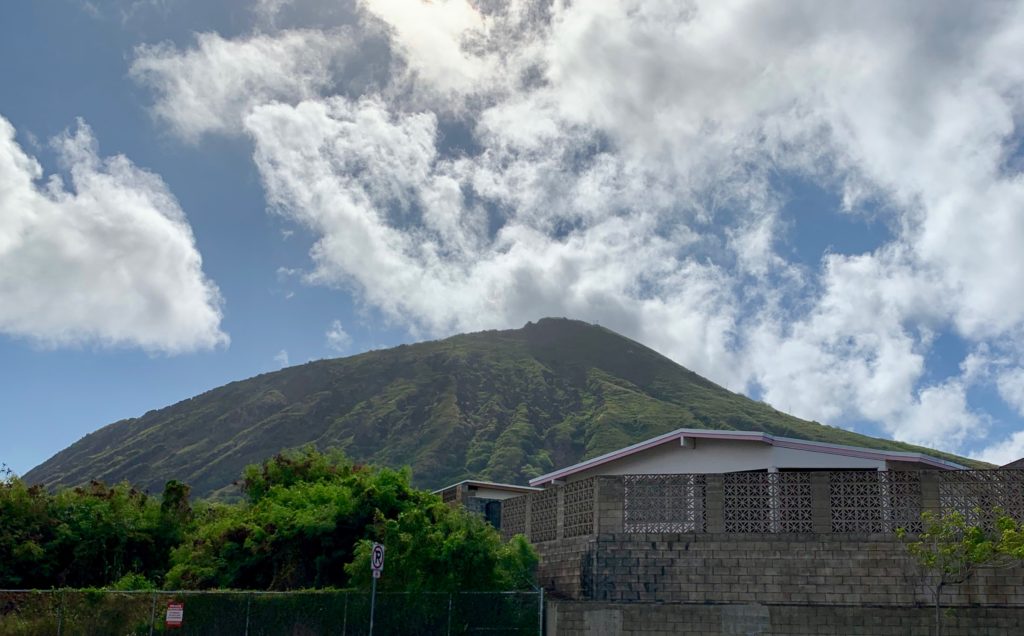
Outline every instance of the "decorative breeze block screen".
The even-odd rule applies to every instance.
[[[664,475],[624,475],[624,531],[628,533],[690,533],[706,531],[705,499],[706,495],[706,479],[704,474],[668,474]]]
[[[557,504],[559,488],[553,487],[532,494],[530,517],[529,539],[533,542],[542,542],[557,539]]]
[[[724,486],[723,507],[725,531],[730,533],[812,533],[810,474],[805,472],[784,472],[774,473],[758,472],[754,473],[724,473]]]
[[[831,526],[833,533],[892,533],[901,527],[911,532],[921,532],[921,492],[920,475],[915,471],[859,471],[829,472],[830,490]]]
[[[527,502],[530,495],[524,495],[513,498],[507,499],[502,502],[501,521],[501,532],[503,539],[507,540],[518,534],[526,534],[526,520]]]
[[[589,535],[593,533],[595,504],[595,478],[592,477],[564,485],[563,496],[563,534],[565,538]]]
[[[939,499],[942,513],[960,512],[969,524],[992,528],[997,517],[996,508],[1001,509],[1003,513],[1019,521],[1024,521],[1024,470],[956,470],[954,471],[940,471],[939,476]]]

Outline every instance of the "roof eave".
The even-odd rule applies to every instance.
[[[693,429],[682,428],[667,433],[540,476],[530,480],[530,485],[538,487],[572,475],[684,437],[711,439],[725,439],[735,441],[758,441],[775,446],[843,456],[859,457],[881,461],[904,461],[921,463],[939,468],[956,470],[967,468],[959,464],[920,453],[899,451],[886,451],[779,437],[764,432]]]

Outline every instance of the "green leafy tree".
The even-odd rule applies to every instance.
[[[340,451],[322,453],[309,447],[278,455],[258,465],[246,467],[241,483],[247,499],[239,504],[214,504],[196,510],[190,538],[174,551],[166,586],[186,588],[228,588],[281,590],[348,586],[353,576],[360,580],[359,566],[351,564],[363,558],[367,541],[377,540],[395,545],[396,558],[405,559],[409,578],[392,585],[421,589],[422,580],[439,570],[428,569],[450,561],[453,551],[471,555],[480,569],[443,570],[446,585],[487,589],[514,584],[513,554],[522,554],[522,547],[503,547],[496,532],[481,519],[443,506],[438,497],[412,487],[409,471],[374,468],[349,462]]]
[[[386,575],[381,581],[382,590],[449,592],[463,590],[528,589],[534,587],[537,553],[520,534],[504,545],[494,529],[480,516],[435,501],[424,507],[405,511],[395,519],[379,519],[373,531],[374,539],[386,547]],[[345,567],[354,585],[369,588],[371,580],[370,558],[372,545],[371,540],[361,540],[356,549],[355,559]]]
[[[52,566],[51,560],[47,558],[45,547],[52,539],[50,511],[44,490],[37,488],[29,488],[20,479],[9,477],[0,484],[0,588],[33,587],[48,580]]]
[[[924,577],[933,597],[936,636],[942,636],[942,594],[945,589],[966,582],[982,567],[996,567],[1012,565],[1015,559],[1024,558],[1024,545],[1021,538],[1021,528],[1013,519],[1000,515],[994,532],[987,531],[980,526],[970,524],[962,513],[955,511],[942,516],[927,512],[921,514],[924,527],[922,532],[912,536],[901,527],[897,534],[903,540],[908,551],[922,568]]]
[[[1008,516],[1000,516],[997,521],[997,526],[999,533],[999,540],[996,547],[997,552],[1004,557],[1019,562],[1024,561],[1024,525],[1016,520]]]
[[[0,484],[0,587],[22,587],[45,588],[56,586],[106,586],[132,573],[151,581],[160,581],[168,566],[170,549],[180,542],[184,534],[185,520],[182,516],[182,507],[187,508],[187,500],[180,501],[180,490],[171,510],[164,511],[160,502],[124,483],[110,487],[98,482],[79,488],[63,490],[53,494],[38,486],[29,487],[19,478],[10,478]]]

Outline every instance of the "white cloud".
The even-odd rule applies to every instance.
[[[487,30],[488,19],[467,0],[441,0],[437,2],[410,2],[406,0],[363,0],[362,7],[385,22],[393,31],[394,42],[409,66],[409,70],[424,87],[439,92],[441,97],[450,99],[481,90],[481,82],[493,83],[497,66],[496,53],[478,49],[473,53],[467,50],[466,35]]]
[[[160,178],[138,168],[123,156],[99,158],[91,129],[80,121],[76,130],[55,140],[55,146],[71,178],[70,191],[55,174],[42,184],[42,167],[16,143],[14,126],[0,116],[0,332],[54,346],[87,343],[116,346],[133,346],[156,352],[177,353],[227,344],[228,338],[221,330],[221,300],[217,287],[204,276],[192,232],[181,209]]]
[[[239,132],[241,120],[254,105],[274,100],[299,101],[332,84],[334,75],[354,48],[353,42],[345,31],[292,30],[273,35],[257,35],[241,40],[228,40],[215,33],[198,33],[196,47],[182,53],[169,43],[140,46],[129,72],[135,80],[151,88],[158,98],[153,110],[156,116],[170,125],[175,133],[188,141],[195,142],[204,134]]]
[[[1017,431],[1006,438],[984,449],[979,453],[974,458],[1001,466],[1020,459],[1024,458],[1024,431]]]
[[[275,355],[273,359],[275,363],[280,368],[286,367],[290,365],[289,355],[287,350],[282,349]]]
[[[919,392],[916,402],[907,410],[898,414],[898,425],[891,428],[892,432],[898,434],[901,439],[913,443],[948,449],[960,449],[969,436],[984,437],[986,422],[969,408],[967,403],[966,390],[963,384],[955,379],[939,385],[926,387]]]
[[[985,438],[987,419],[967,402],[970,383],[990,381],[980,358],[965,360],[961,378],[930,378],[926,372],[936,333],[953,331],[975,351],[996,350],[1024,325],[1024,296],[1016,292],[1024,273],[1024,183],[1007,156],[1020,146],[1024,101],[1024,24],[1024,8],[1007,3],[819,3],[738,1],[680,3],[667,0],[556,3],[545,9],[514,2],[483,10],[460,0],[412,4],[365,0],[366,12],[389,26],[393,54],[402,60],[390,87],[368,96],[332,95],[328,79],[308,82],[286,97],[274,94],[285,59],[263,71],[249,61],[226,67],[217,91],[194,90],[189,61],[213,46],[162,55],[164,86],[156,111],[168,111],[169,95],[196,95],[197,103],[180,100],[182,111],[230,113],[185,130],[225,130],[241,123],[251,138],[268,197],[277,212],[308,227],[318,236],[309,281],[346,288],[416,334],[439,335],[467,329],[516,325],[545,314],[590,318],[638,338],[732,389],[756,388],[777,407],[826,421],[873,420],[896,437],[958,450]],[[779,181],[796,176],[840,195],[841,207],[821,214],[869,215],[888,230],[883,243],[861,253],[823,253],[819,264],[792,259]],[[470,129],[477,149],[447,156],[440,141],[451,116]],[[250,46],[264,35],[217,43],[217,47]],[[1011,377],[1001,394],[1012,404],[1017,394]]]
[[[310,227],[322,237],[312,252],[316,264],[311,281],[342,286],[354,285],[366,301],[394,317],[408,315],[411,326],[431,334],[501,325],[509,321],[523,323],[540,315],[597,315],[607,324],[635,331],[637,317],[647,312],[703,334],[701,341],[692,343],[694,356],[714,356],[714,363],[726,368],[728,359],[717,348],[727,336],[731,310],[720,288],[725,279],[716,267],[675,260],[676,244],[649,232],[657,218],[643,215],[628,221],[613,216],[558,240],[541,231],[545,219],[511,219],[494,238],[487,236],[485,211],[463,205],[457,172],[468,167],[437,158],[433,141],[436,130],[434,117],[422,115],[392,117],[380,100],[369,99],[356,103],[340,98],[292,105],[273,104],[257,108],[245,122],[256,144],[256,157],[272,204],[281,212]],[[408,229],[399,229],[389,222],[391,216],[404,220]],[[651,286],[650,298],[640,296],[640,286]],[[663,290],[673,299],[667,303],[657,292]],[[722,315],[707,315],[718,304]]]
[[[1020,368],[1007,369],[1000,373],[997,379],[997,386],[1000,395],[1006,403],[1016,409],[1019,414],[1024,418],[1024,369]]]
[[[329,327],[325,334],[327,347],[336,352],[344,352],[348,350],[352,343],[352,337],[344,330],[343,326],[339,320],[334,320]]]

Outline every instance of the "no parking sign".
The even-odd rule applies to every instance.
[[[371,557],[371,569],[374,578],[380,578],[384,567],[384,546],[378,543],[374,543],[372,548]]]

